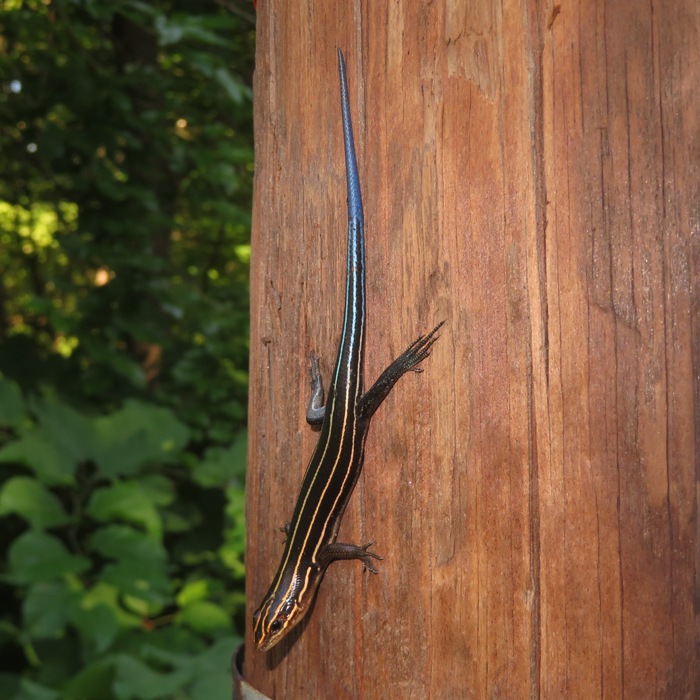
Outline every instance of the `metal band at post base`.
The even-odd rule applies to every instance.
[[[272,699],[256,690],[243,678],[242,671],[245,654],[244,644],[241,644],[236,650],[232,657],[231,665],[233,688],[232,696],[233,700],[272,700]]]

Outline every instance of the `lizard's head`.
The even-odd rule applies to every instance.
[[[253,617],[253,627],[255,648],[259,651],[267,651],[274,646],[284,637],[301,621],[306,611],[306,606],[300,606],[296,600],[287,596],[280,598],[274,595],[268,595],[263,601]]]

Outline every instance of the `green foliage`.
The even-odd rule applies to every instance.
[[[3,22],[0,57],[0,367],[0,697],[12,700],[210,699],[230,696],[230,657],[242,634],[244,561],[243,488],[246,452],[249,238],[252,179],[252,103],[248,77],[252,74],[253,36],[250,4],[123,0],[0,0]]]

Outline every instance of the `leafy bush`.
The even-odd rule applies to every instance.
[[[7,562],[3,579],[9,598],[22,604],[3,618],[4,645],[15,646],[35,668],[31,676],[40,685],[22,683],[16,674],[0,678],[1,697],[60,697],[46,689],[61,687],[62,697],[97,698],[224,697],[229,684],[228,663],[237,639],[232,619],[242,614],[243,482],[245,463],[245,431],[241,431],[228,449],[210,447],[199,459],[186,451],[192,434],[170,409],[135,400],[106,416],[78,412],[62,401],[45,397],[24,401],[17,383],[0,379],[1,420],[9,438],[0,450],[0,462],[8,468],[0,494],[0,514],[5,520]],[[230,525],[222,538],[224,514]]]
[[[252,182],[252,114],[250,86],[238,76],[252,74],[253,33],[247,5],[203,4],[194,15],[191,3],[90,0],[4,0],[0,52],[0,156],[5,176],[0,184],[0,585],[0,697],[6,699],[216,698],[230,696],[229,663],[243,625],[243,491],[246,439],[249,229]]]

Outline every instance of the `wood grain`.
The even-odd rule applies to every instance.
[[[423,372],[403,378],[372,421],[362,475],[341,527],[341,541],[369,542],[385,556],[379,576],[367,576],[355,562],[334,563],[300,632],[265,656],[253,652],[249,630],[244,676],[257,689],[274,698],[696,698],[700,692],[697,658],[700,542],[698,527],[700,352],[699,276],[700,162],[700,5],[694,0],[643,3],[605,2],[306,3],[258,2],[258,50],[255,83],[256,165],[251,293],[251,379],[247,565],[250,614],[269,585],[283,550],[278,528],[289,518],[317,435],[305,425],[309,349],[319,353],[327,377],[335,359],[343,305],[346,210],[335,47],[345,50],[367,224],[368,316],[366,375],[368,384],[419,333],[446,318],[448,322]]]

